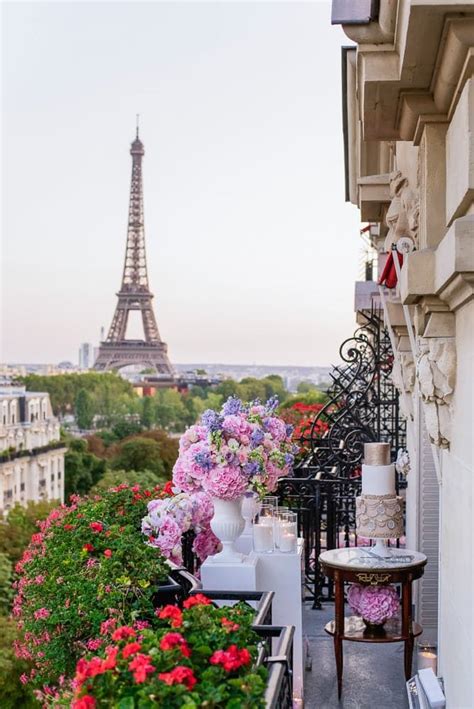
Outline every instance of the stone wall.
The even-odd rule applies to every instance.
[[[374,221],[387,251],[397,244],[406,248],[398,287],[386,293],[387,315],[393,327],[396,355],[393,374],[408,421],[411,468],[407,492],[407,532],[409,544],[426,552],[430,560],[430,574],[419,584],[415,595],[418,618],[427,625],[431,639],[438,623],[439,674],[444,676],[448,705],[454,709],[469,709],[474,706],[472,630],[474,626],[472,595],[474,520],[473,514],[474,340],[474,2],[468,1],[455,4],[440,0],[381,2],[379,19],[364,26],[344,26],[345,33],[358,44],[357,50],[346,50],[345,118],[347,141],[346,183],[350,186],[349,199],[360,208],[361,221]],[[439,595],[437,613],[431,613],[439,566]]]

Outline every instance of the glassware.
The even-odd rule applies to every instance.
[[[276,496],[265,496],[262,501],[263,506],[270,506],[274,508],[275,514],[277,513],[278,509],[278,497]]]
[[[275,516],[275,545],[278,549],[279,545],[280,525],[281,519],[284,514],[289,512],[289,507],[279,507]]]
[[[263,504],[262,506],[255,516],[252,531],[253,529],[253,547],[255,552],[264,553],[272,553],[274,550],[274,508]]]
[[[279,547],[281,552],[286,553],[294,553],[297,549],[297,514],[293,512],[288,512],[283,514],[279,521]]]

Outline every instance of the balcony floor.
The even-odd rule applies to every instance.
[[[344,641],[344,670],[342,699],[338,701],[337,692],[336,670],[332,638],[324,632],[324,625],[335,616],[333,603],[326,603],[323,610],[312,610],[308,603],[304,609],[303,630],[309,640],[309,649],[312,659],[312,671],[305,672],[305,709],[408,709],[403,667],[403,643],[380,644],[358,643]]]

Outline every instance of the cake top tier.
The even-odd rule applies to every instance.
[[[364,464],[369,465],[390,465],[390,444],[383,442],[364,443]]]

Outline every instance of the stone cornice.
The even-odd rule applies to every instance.
[[[432,312],[446,310],[455,311],[474,297],[474,214],[456,219],[436,250],[428,249],[410,254],[406,259],[401,272],[400,289],[402,303],[419,303],[423,301],[426,309]]]
[[[398,0],[397,36],[394,44],[358,44],[358,91],[365,140],[384,140],[399,139],[419,142],[424,124],[431,121],[449,121],[455,109],[459,95],[474,66],[474,8],[472,2],[457,3],[414,0],[409,4],[404,0]]]
[[[390,191],[390,174],[384,174],[382,175],[373,175],[362,177],[357,180],[358,190],[358,205],[361,212],[361,222],[377,222],[383,220],[383,206],[391,202]]]

